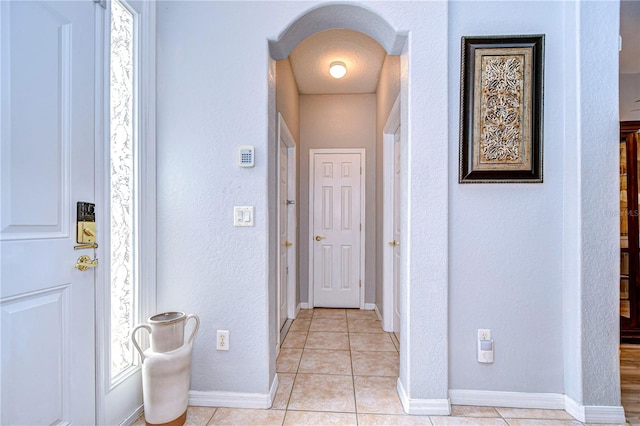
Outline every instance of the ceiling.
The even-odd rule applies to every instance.
[[[382,46],[370,37],[357,31],[342,29],[331,29],[311,35],[298,44],[290,53],[289,58],[298,88],[300,94],[342,94],[375,93],[386,53]],[[621,74],[640,74],[640,0],[623,0],[620,4],[620,32],[623,40],[619,68]],[[347,75],[340,79],[334,79],[328,73],[329,65],[335,61],[343,61],[347,67]]]
[[[386,53],[382,46],[370,37],[360,32],[343,29],[332,29],[317,33],[306,38],[293,49],[289,56],[293,72],[300,94],[350,94],[375,93]],[[335,61],[341,61],[345,63],[347,68],[347,73],[342,79],[336,79],[330,76],[328,72],[330,64]]]

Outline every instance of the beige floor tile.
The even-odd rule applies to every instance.
[[[428,416],[400,415],[370,414],[358,414],[358,426],[408,426],[431,425],[432,424]]]
[[[288,408],[290,410],[321,411],[344,412],[355,413],[355,405],[353,385],[353,380],[351,376],[304,374],[299,373],[296,377]]]
[[[144,417],[144,415],[140,415],[132,425],[133,426],[145,426],[146,424]]]
[[[353,369],[353,374],[359,376],[385,376],[398,377],[399,373],[399,354],[396,352],[366,352],[352,351],[351,354]]]
[[[498,418],[500,417],[500,415],[495,408],[491,407],[473,406],[451,405],[451,416],[470,417]]]
[[[334,425],[355,426],[358,424],[356,414],[352,413],[315,412],[310,411],[287,411],[284,422],[284,426],[293,425]]]
[[[400,344],[397,336],[396,333],[390,333],[390,336],[395,346],[397,351],[401,350],[400,349]]]
[[[448,426],[450,425],[455,426],[462,425],[485,426],[507,426],[507,423],[503,419],[499,418],[478,418],[466,417],[444,416],[431,416],[430,418],[434,426]]]
[[[355,319],[379,320],[374,310],[370,310],[350,309],[346,309],[346,315],[348,320]]]
[[[324,318],[315,318],[315,316],[311,322],[309,330],[311,332],[325,331],[326,332],[346,332],[348,331],[346,319]]]
[[[505,418],[506,422],[511,426],[582,426],[583,424],[576,420],[565,420],[543,419],[517,419]]]
[[[404,414],[403,408],[397,393],[397,379],[393,377],[378,377],[356,376],[354,380],[356,399],[357,413],[387,414]]]
[[[308,332],[311,321],[311,318],[296,318],[292,323],[289,329],[290,332]]]
[[[279,373],[295,373],[297,372],[303,349],[281,349],[277,359],[276,366],[276,371]]]
[[[313,310],[313,319],[319,318],[332,319],[346,319],[346,314],[345,309],[318,308]]]
[[[350,333],[384,333],[381,322],[376,320],[358,319],[348,319],[348,328]]]
[[[216,407],[200,407],[190,406],[187,410],[187,418],[184,426],[206,426],[216,411]]]
[[[248,409],[218,408],[208,425],[261,425],[259,426],[276,425],[280,426],[284,422],[285,410],[270,410]]]
[[[296,316],[296,319],[308,318],[312,318],[314,310],[312,309],[301,309]]]
[[[356,351],[385,351],[396,352],[396,349],[392,342],[391,337],[386,333],[350,333],[349,336],[351,350]]]
[[[297,348],[301,349],[304,348],[305,343],[307,336],[307,332],[288,332],[284,341],[281,346],[281,348],[288,349],[292,349]]]
[[[573,417],[563,410],[530,409],[512,408],[497,407],[496,409],[503,418],[516,419],[531,419],[554,420],[573,420]]]
[[[346,350],[350,350],[349,341],[349,337],[348,333],[320,332],[309,332],[306,343],[305,349],[323,349]]]
[[[305,349],[302,355],[298,371],[300,373],[330,374],[343,375],[351,375],[352,371],[350,351],[327,350],[309,349]]]
[[[292,389],[295,378],[295,374],[278,373],[278,387],[271,409],[286,409],[288,404]]]

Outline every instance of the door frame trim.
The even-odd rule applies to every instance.
[[[393,258],[392,254],[385,242],[393,240],[392,217],[393,219],[393,191],[394,139],[395,133],[401,124],[400,105],[400,94],[398,94],[383,129],[383,231],[382,235],[383,251],[382,277],[383,283],[382,305],[383,327],[384,331],[388,332],[392,332],[394,328],[394,319],[393,312],[394,302],[393,275]]]
[[[314,200],[313,193],[314,187],[315,163],[314,159],[316,154],[360,154],[361,179],[360,182],[360,222],[361,226],[360,237],[360,279],[362,283],[360,287],[360,295],[359,308],[365,310],[365,289],[366,285],[365,276],[365,252],[366,230],[365,216],[366,208],[365,204],[366,200],[365,194],[366,188],[366,149],[362,148],[345,148],[337,149],[309,149],[309,220],[309,240],[307,241],[309,258],[308,263],[309,276],[308,283],[308,309],[314,308],[314,288],[313,284],[314,272],[314,256],[312,240],[314,234],[313,223]]]
[[[281,214],[280,193],[280,140],[283,140],[288,150],[288,160],[287,199],[296,199],[297,178],[296,159],[296,142],[281,113],[278,112],[277,147],[278,147],[276,172],[277,176],[276,180],[277,184],[277,218],[278,216],[276,236],[280,237],[280,223],[279,219]],[[296,297],[297,257],[298,253],[297,244],[297,211],[295,203],[292,214],[288,214],[288,239],[292,244],[293,249],[291,255],[288,255],[287,264],[289,271],[287,283],[287,316],[292,319],[295,318],[296,308]],[[276,308],[277,324],[277,350],[279,350],[281,340],[280,329],[280,269],[278,265],[277,272],[277,304]],[[277,249],[280,250],[280,244]]]
[[[138,205],[136,214],[138,239],[136,272],[139,286],[138,294],[139,298],[136,322],[142,322],[155,312],[157,303],[156,264],[157,239],[156,128],[156,22],[157,8],[155,2],[135,2],[142,7],[135,10],[137,17],[136,27],[139,37],[135,52],[137,59],[137,76],[134,81],[138,98],[138,121],[134,128],[138,139],[135,167],[137,171]],[[109,394],[119,388],[123,389],[134,382],[125,378],[111,385],[109,374],[109,365],[110,287],[110,275],[106,269],[110,265],[108,217],[98,221],[98,234],[103,242],[95,252],[103,267],[96,271],[95,315],[96,319],[96,366],[96,424],[119,422],[124,425],[131,419],[137,418],[143,412],[141,384],[130,385],[128,391],[132,391],[131,386],[139,388],[139,404],[122,419],[109,419],[107,399]],[[109,59],[110,43],[108,28],[110,16],[108,8],[96,7],[96,31],[100,32],[96,38],[96,129],[95,184],[96,202],[103,206],[109,206],[109,189],[108,182],[110,146],[109,129],[109,87],[110,63]],[[125,376],[141,375],[141,362]],[[127,1],[127,7],[132,5]]]

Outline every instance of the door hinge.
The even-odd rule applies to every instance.
[[[361,288],[362,287],[362,283],[360,279],[359,281],[359,287]]]

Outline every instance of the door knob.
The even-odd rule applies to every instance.
[[[293,245],[293,243],[288,241],[286,241],[282,244],[286,247],[289,247]]]
[[[394,240],[390,242],[387,243],[391,246],[394,247],[399,245],[400,243],[398,241]]]
[[[85,271],[91,268],[98,266],[98,259],[92,259],[88,256],[87,255],[83,255],[78,258],[77,262],[74,266],[75,268],[80,270],[81,271]]]
[[[315,238],[316,241],[320,241],[325,239],[325,237],[319,235],[318,234]]]

